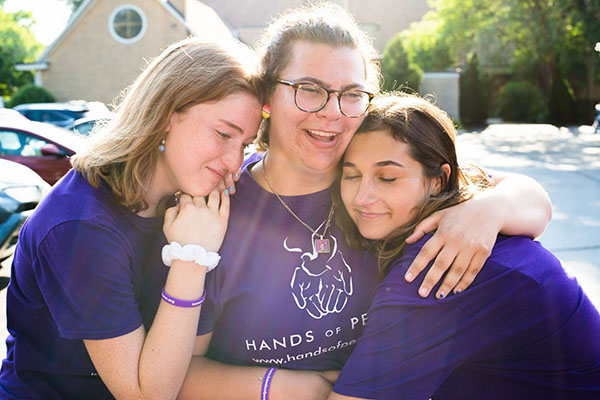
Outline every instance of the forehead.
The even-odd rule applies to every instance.
[[[409,146],[405,143],[394,139],[387,131],[381,130],[361,133],[354,136],[345,154],[344,160],[355,163],[358,162],[369,164],[373,164],[383,160],[393,160],[406,159],[409,155]]]
[[[304,77],[310,77],[318,79],[332,86],[357,84],[365,86],[366,80],[366,70],[365,63],[361,54],[358,49],[345,46],[335,47],[327,44],[298,41],[293,45],[290,60],[286,68],[282,71],[281,76],[290,79],[296,79]]]

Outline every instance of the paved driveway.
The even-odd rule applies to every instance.
[[[493,124],[481,132],[463,133],[458,136],[458,146],[461,162],[470,161],[491,169],[524,174],[532,177],[542,184],[549,194],[553,204],[553,217],[545,232],[538,240],[561,259],[566,268],[572,270],[595,303],[600,309],[600,135],[594,134],[589,126],[566,128],[557,128],[551,125],[511,124]]]

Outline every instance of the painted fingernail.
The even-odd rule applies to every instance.
[[[232,186],[230,186],[229,189],[230,192],[233,192],[234,191],[234,187]]]
[[[413,276],[414,275],[410,272],[407,272],[405,275],[405,279],[410,282],[412,280]]]
[[[445,297],[445,293],[443,291],[439,293],[438,296],[439,299],[443,299]]]
[[[457,294],[459,294],[463,291],[460,289],[455,289],[454,293]]]
[[[239,175],[240,174],[236,173],[233,175],[236,180],[239,176]]]
[[[422,297],[426,297],[428,295],[429,289],[425,288],[421,288],[420,290],[419,288],[419,293]]]
[[[227,189],[224,191],[225,195],[229,195],[229,190]]]

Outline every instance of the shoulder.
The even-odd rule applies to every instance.
[[[113,202],[109,192],[104,188],[93,188],[82,175],[71,170],[62,180],[57,183],[37,207],[33,215],[27,220],[23,230],[23,237],[27,240],[39,243],[49,234],[65,235],[70,232],[69,240],[76,239],[90,231],[96,231],[111,232],[118,235],[125,216],[124,208]]]

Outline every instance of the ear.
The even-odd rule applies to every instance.
[[[451,168],[448,163],[444,163],[444,164],[440,166],[440,171],[442,176],[439,177],[434,179],[432,183],[432,193],[435,195],[439,194],[442,189],[443,183],[443,182],[448,180],[451,172]]]

